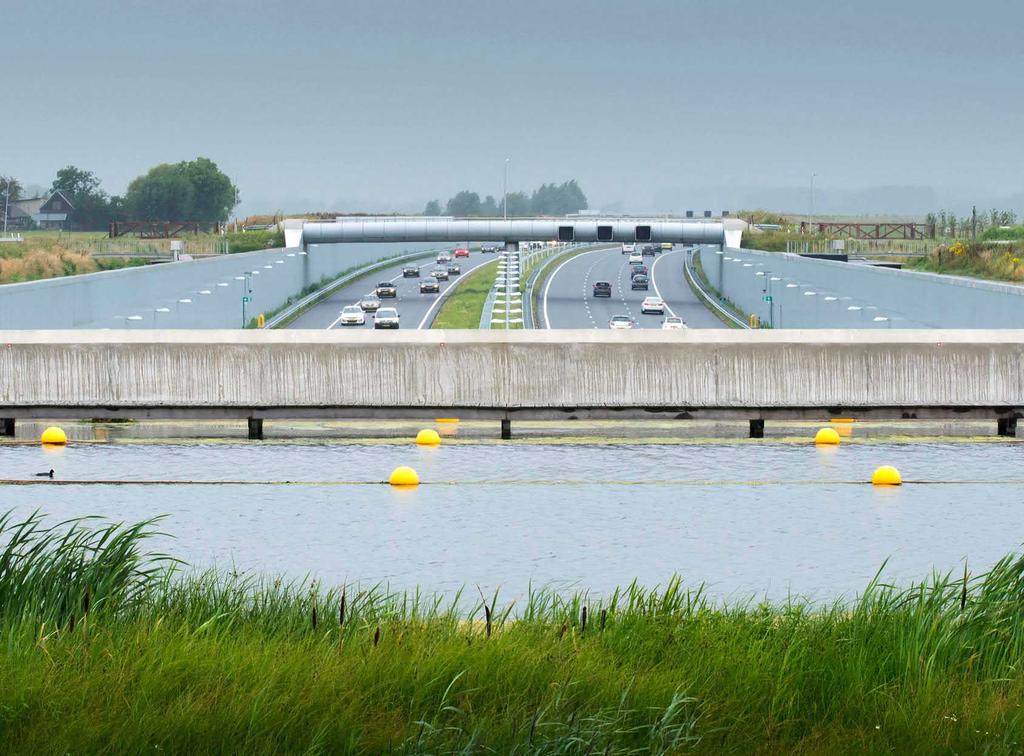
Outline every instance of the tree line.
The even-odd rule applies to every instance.
[[[508,217],[537,215],[558,216],[577,213],[588,207],[587,197],[574,179],[558,184],[543,184],[531,193],[513,192],[507,195]],[[477,192],[462,190],[448,200],[442,208],[441,200],[430,200],[422,213],[427,216],[484,217],[499,217],[505,215],[505,203],[489,194],[482,199]]]
[[[926,217],[926,222],[935,226],[937,235],[941,237],[960,238],[965,238],[973,234],[980,235],[991,229],[999,229],[1000,227],[1016,225],[1018,219],[1016,213],[1011,210],[1004,210],[992,209],[987,212],[981,212],[963,217],[958,217],[955,212],[943,210],[937,213],[929,213]]]
[[[213,161],[203,156],[191,161],[157,165],[131,182],[123,196],[110,195],[102,188],[100,179],[93,172],[70,165],[58,170],[50,188],[51,192],[60,190],[74,207],[70,220],[72,228],[83,230],[106,230],[112,221],[193,221],[208,225],[225,222],[240,200],[238,189]],[[0,175],[0,197],[9,193],[10,203],[22,198],[23,186],[16,178]]]

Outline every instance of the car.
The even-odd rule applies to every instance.
[[[421,294],[426,293],[439,293],[440,289],[438,281],[432,278],[422,280],[419,285],[419,290]]]
[[[447,271],[449,275],[461,275],[461,266],[455,263],[449,263],[447,267]]]
[[[362,308],[358,305],[348,305],[341,310],[339,318],[337,322],[342,326],[357,325],[363,325],[365,322],[365,315]]]
[[[621,254],[631,254],[635,252],[635,244],[627,243],[623,243],[621,247]]]
[[[443,280],[445,281],[449,280],[449,276],[448,272],[446,268],[436,268],[431,271],[430,275],[434,278],[439,281]]]
[[[488,253],[497,253],[501,247],[497,244],[493,243],[482,243],[480,246],[480,252],[485,254]]]
[[[460,247],[455,249],[453,253],[453,258],[468,258],[470,254],[468,247]]]
[[[420,268],[413,266],[403,268],[403,278],[420,277]]]
[[[442,264],[446,264],[451,261],[452,257],[448,254],[443,252],[438,255],[436,259],[436,263],[440,265]]]
[[[660,248],[662,252],[669,251],[673,251],[673,243],[669,242],[664,242],[660,244]]]
[[[616,330],[620,330],[633,329],[635,324],[633,320],[628,315],[614,315],[609,322],[609,328]]]
[[[631,283],[631,290],[643,290],[645,291],[649,289],[649,280],[646,275],[638,273],[632,276]]]
[[[641,314],[664,314],[665,310],[665,303],[660,297],[654,296],[650,296],[645,298],[641,304]]]
[[[640,264],[632,264],[631,267],[631,275],[641,274],[648,275],[649,271],[646,265]]]
[[[400,316],[396,308],[392,307],[382,307],[375,312],[374,319],[374,329],[399,329]]]
[[[679,316],[666,316],[662,322],[661,328],[664,330],[683,329],[687,328],[686,324]]]
[[[598,281],[593,284],[593,297],[611,297],[612,291],[611,283],[607,281]]]
[[[375,312],[381,305],[380,299],[375,294],[370,294],[365,296],[359,301],[358,306],[364,311]]]
[[[393,298],[397,297],[397,286],[389,281],[378,282],[375,293],[378,298]]]
[[[657,248],[652,244],[644,244],[641,251],[642,256],[655,256],[657,252]]]
[[[641,254],[636,252],[631,252],[627,261],[631,264],[638,263],[643,263],[643,258]]]

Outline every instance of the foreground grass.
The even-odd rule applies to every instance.
[[[498,263],[498,259],[483,265],[464,275],[466,280],[461,282],[455,292],[448,296],[442,305],[431,327],[435,329],[478,329],[486,298],[493,285]]]
[[[904,267],[910,269],[923,271],[1013,282],[1018,283],[1024,282],[1024,242],[1013,242],[1009,244],[994,244],[986,242],[955,242],[949,245],[939,245],[926,257],[908,260]]]
[[[0,519],[0,726],[6,751],[36,753],[164,750],[174,752],[506,753],[853,752],[1017,751],[1020,743],[1024,628],[1024,560],[1008,557],[983,576],[938,576],[903,590],[873,582],[855,604],[816,608],[800,603],[718,607],[674,581],[658,591],[632,586],[603,600],[534,592],[518,607],[491,596],[471,607],[464,597],[445,601],[375,589],[325,590],[319,585],[225,575],[178,576],[167,560],[141,552],[151,524],[93,530],[80,523],[45,531],[37,520],[15,523]]]

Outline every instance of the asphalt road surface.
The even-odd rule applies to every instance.
[[[450,277],[449,281],[440,281],[441,294],[419,294],[419,284],[437,265],[433,257],[383,268],[338,290],[327,299],[313,306],[286,327],[292,329],[373,328],[372,313],[367,313],[364,326],[352,325],[341,326],[338,321],[342,308],[348,305],[355,304],[364,296],[373,292],[378,282],[387,281],[395,283],[397,287],[397,299],[381,299],[382,306],[396,306],[401,317],[402,328],[416,328],[427,327],[427,315],[436,315],[446,291],[451,290],[469,272],[478,266],[496,259],[497,254],[484,254],[474,249],[468,258],[459,258],[455,261],[461,266],[462,274]],[[421,278],[404,278],[402,272],[406,266],[419,268]]]
[[[660,328],[664,315],[641,314],[640,305],[646,296],[660,296],[666,303],[666,315],[677,315],[691,328],[722,328],[727,327],[697,299],[684,279],[683,268],[685,252],[681,245],[674,250],[645,257],[643,263],[649,267],[650,285],[648,291],[632,290],[628,255],[622,255],[620,247],[583,253],[557,265],[545,283],[540,300],[540,326],[555,329],[607,328],[612,315],[627,315],[636,321],[639,328]],[[598,281],[611,282],[612,296],[597,298],[593,297],[593,284]]]

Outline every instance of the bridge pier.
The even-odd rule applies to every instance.
[[[749,422],[749,438],[764,438],[764,429],[765,423],[764,419],[751,419]]]
[[[15,437],[15,418],[0,418],[0,437]]]
[[[1005,418],[997,418],[997,432],[998,436],[1007,437],[1016,437],[1017,433],[1017,417],[1009,417]]]
[[[248,420],[248,436],[249,440],[264,440],[263,423],[263,418],[249,418]]]
[[[506,418],[501,420],[501,440],[509,440],[512,438],[511,425],[511,420]]]

